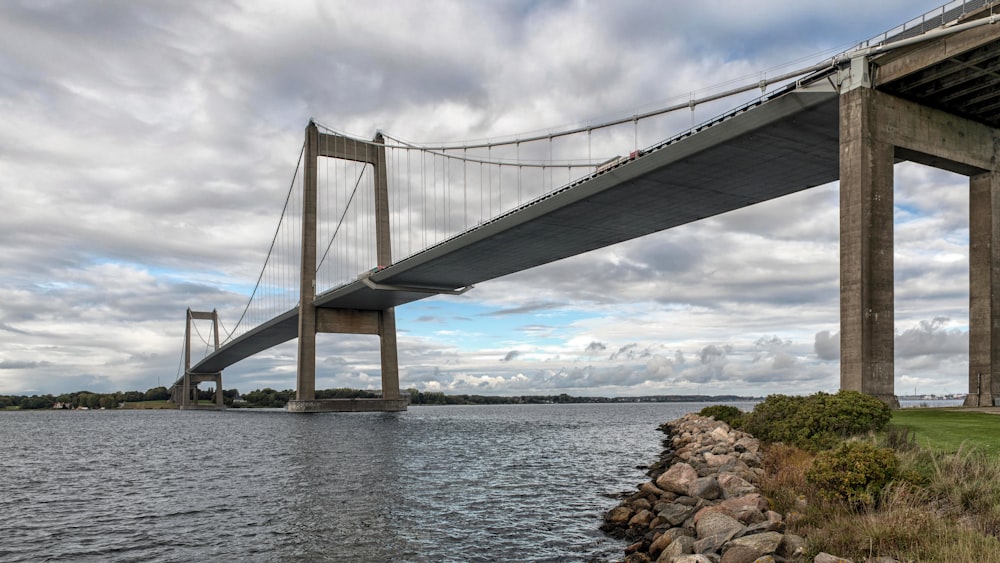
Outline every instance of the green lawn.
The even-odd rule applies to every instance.
[[[985,453],[991,457],[1000,457],[1000,414],[993,414],[952,409],[932,408],[912,408],[893,411],[891,425],[910,427],[919,445],[942,451],[952,452],[961,447],[965,449],[974,448]]]

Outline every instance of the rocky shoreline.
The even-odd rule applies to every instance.
[[[712,418],[689,414],[659,427],[667,436],[660,459],[649,469],[650,481],[642,484],[637,492],[629,495],[616,507],[605,514],[603,529],[607,534],[632,541],[626,549],[625,563],[773,563],[806,561],[805,538],[786,532],[786,517],[772,510],[768,501],[758,492],[757,485],[764,473],[759,440]],[[815,563],[849,562],[822,552],[814,558]]]

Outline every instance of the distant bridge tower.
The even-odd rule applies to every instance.
[[[375,233],[378,266],[392,265],[386,154],[382,134],[377,134],[372,144],[339,135],[320,133],[315,123],[310,122],[305,131],[305,168],[303,180],[303,197],[297,383],[296,399],[288,403],[287,409],[292,412],[397,411],[406,410],[406,402],[400,395],[395,315],[393,307],[382,310],[353,310],[316,307],[318,189],[317,164],[319,157],[337,158],[371,165],[374,171]],[[316,333],[372,334],[380,336],[382,399],[316,399]]]
[[[171,401],[177,404],[182,409],[198,408],[198,383],[211,381],[215,383],[215,404],[210,408],[224,408],[221,372],[209,373],[192,373],[191,368],[191,332],[192,322],[196,320],[209,320],[213,322],[214,349],[218,350],[220,346],[219,325],[219,319],[217,311],[205,312],[192,311],[189,307],[186,312],[186,320],[184,358],[184,372],[180,381],[171,386]]]
[[[840,194],[841,388],[866,392],[898,407],[894,389],[893,165],[898,160],[908,160],[966,175],[970,178],[970,305],[969,392],[966,405],[995,405],[1000,398],[1000,172],[1000,130],[979,121],[905,99],[884,85],[906,78],[908,83],[931,92],[942,79],[933,74],[952,57],[993,40],[992,31],[984,27],[966,31],[914,47],[875,56],[861,52],[840,72]],[[926,91],[914,90],[909,93],[918,97]],[[964,107],[966,115],[976,113],[969,107]]]

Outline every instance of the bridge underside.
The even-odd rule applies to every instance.
[[[763,100],[651,149],[638,158],[590,176],[357,281],[315,296],[316,311],[330,310],[332,318],[364,317],[443,292],[453,292],[474,284],[779,197],[841,179],[842,385],[893,400],[892,163],[911,160],[969,175],[973,192],[970,340],[970,391],[986,402],[1000,396],[999,352],[1000,300],[1000,201],[996,176],[1000,106],[1000,39],[995,25],[988,25],[865,59],[849,70],[866,76],[851,76],[846,67],[820,72]],[[299,310],[295,308],[231,342],[195,365],[194,372],[215,372],[267,348],[299,337]],[[975,140],[956,141],[974,130]],[[841,88],[846,76],[852,87]]]

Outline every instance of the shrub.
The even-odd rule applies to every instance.
[[[765,442],[784,442],[814,452],[833,447],[844,438],[883,429],[890,419],[891,413],[887,405],[878,399],[865,394],[853,391],[842,390],[833,395],[822,392],[807,396],[770,395],[745,417],[742,428]]]
[[[702,416],[711,417],[718,421],[724,422],[734,428],[738,428],[742,423],[744,413],[739,408],[729,405],[712,405],[703,408],[699,413]]]
[[[899,464],[892,449],[879,448],[869,443],[861,442],[846,442],[836,449],[819,453],[815,459],[812,466],[806,473],[807,481],[817,486],[820,495],[830,500],[845,500],[852,503],[873,506],[879,491],[897,477],[899,470]]]

